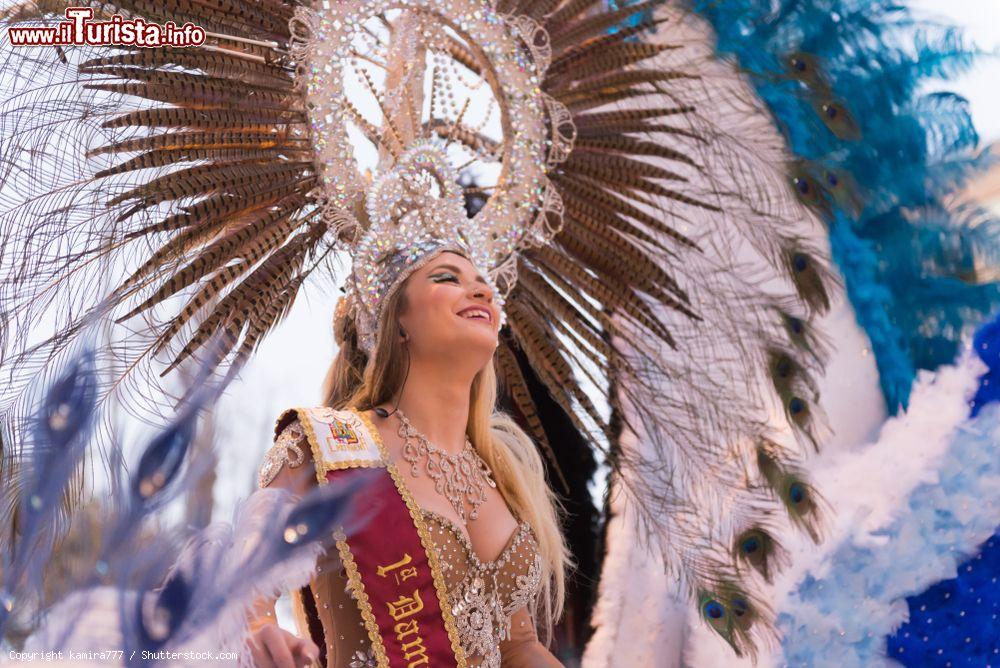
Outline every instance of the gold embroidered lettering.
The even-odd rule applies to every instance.
[[[421,665],[429,665],[429,660],[426,654],[426,649],[421,638],[419,636],[417,639],[409,642],[402,645],[403,654],[409,668]]]
[[[385,577],[387,573],[407,565],[407,564],[411,563],[412,559],[408,553],[404,553],[404,557],[394,563],[377,567],[377,573],[379,577]]]
[[[419,628],[417,620],[411,620],[409,621],[396,623],[394,626],[394,631],[398,640],[402,643],[405,638],[410,635],[417,635],[418,639],[420,638],[419,633]]]
[[[389,613],[394,620],[398,621],[415,614],[423,609],[423,603],[419,594],[419,590],[414,590],[412,596],[401,595],[396,601],[391,603],[387,602]]]
[[[419,634],[419,628],[417,620],[409,620],[411,621],[396,623],[393,628],[397,639],[401,644],[401,648],[408,666],[428,665],[429,663],[422,637]],[[403,642],[409,635],[416,635],[415,639],[408,642]]]

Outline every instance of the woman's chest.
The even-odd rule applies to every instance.
[[[429,458],[426,453],[422,457],[406,458],[404,443],[390,441],[387,448],[389,457],[401,474],[402,482],[418,507],[450,520],[450,525],[465,537],[465,542],[472,546],[472,553],[482,561],[495,561],[518,527],[518,522],[503,495],[489,475],[478,475],[476,461],[448,461],[440,458],[436,460]]]
[[[539,592],[541,581],[541,559],[533,533],[527,523],[521,521],[494,559],[483,560],[478,557],[468,540],[450,519],[425,510],[423,514],[448,594],[447,604],[465,652],[474,666],[499,666],[501,643],[510,638],[513,614],[526,606],[531,610]]]
[[[510,636],[513,614],[526,605],[530,608],[540,589],[541,563],[533,533],[527,523],[518,523],[515,531],[494,560],[480,560],[457,525],[447,518],[428,510],[422,510],[418,517],[424,528],[425,544],[437,565],[435,578],[440,580],[446,593],[441,601],[454,623],[454,627],[470,666],[498,666],[500,644]],[[316,610],[321,621],[331,657],[340,657],[327,665],[341,667],[353,660],[355,653],[369,654],[359,598],[335,549],[325,554],[312,585]],[[377,603],[367,591],[363,597],[369,605]]]

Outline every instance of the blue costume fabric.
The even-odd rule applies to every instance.
[[[1000,530],[981,546],[980,552],[959,566],[957,577],[936,583],[920,594],[906,598],[910,620],[888,639],[888,655],[906,666],[983,666],[1000,663],[1000,554]],[[997,379],[1000,368],[1000,318],[985,325],[978,331],[974,340],[974,350],[989,369],[979,378],[979,387],[971,402],[971,415],[974,419],[988,406],[1000,399],[1000,384]]]

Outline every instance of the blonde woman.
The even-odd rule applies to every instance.
[[[321,560],[309,587],[294,595],[300,637],[275,625],[272,600],[259,602],[252,643],[257,666],[308,665],[313,658],[328,667],[375,666],[381,658],[395,665],[441,665],[432,652],[446,646],[437,656],[453,655],[452,666],[561,666],[543,642],[561,613],[569,555],[560,530],[557,503],[545,481],[541,460],[531,439],[509,417],[497,411],[497,381],[493,364],[501,315],[491,285],[463,253],[433,243],[394,276],[382,304],[372,361],[359,346],[354,321],[339,308],[335,326],[340,349],[326,379],[324,408],[286,410],[276,425],[277,439],[261,470],[261,486],[282,486],[300,494],[354,467],[388,466],[402,500],[410,506],[415,533],[403,524],[396,537],[388,532],[393,520],[376,517],[366,525],[369,539],[342,541]],[[419,581],[413,549],[391,549],[405,536],[419,549],[412,536],[425,536],[431,582],[422,590],[408,585]],[[425,614],[436,591],[441,614]],[[355,553],[358,548],[378,553],[365,560]],[[378,590],[385,581],[395,588]],[[380,612],[388,623],[379,626]]]

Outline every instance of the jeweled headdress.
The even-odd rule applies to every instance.
[[[507,247],[505,258],[497,259],[496,253],[503,252],[504,239],[495,237],[489,228],[468,217],[454,171],[447,163],[445,153],[428,142],[409,147],[388,173],[378,177],[366,194],[365,205],[369,224],[352,250],[352,269],[346,286],[347,314],[355,319],[361,346],[370,357],[373,353],[383,306],[407,276],[446,249],[460,253],[473,263],[490,284],[498,304],[502,309],[503,297],[494,278],[502,275],[503,262],[513,263],[513,251]]]
[[[482,0],[425,1],[325,2],[295,10],[292,45],[316,143],[321,186],[313,193],[334,227],[343,226],[359,210],[367,220],[353,247],[347,295],[363,347],[370,354],[374,346],[381,305],[405,277],[438,251],[449,249],[463,253],[488,279],[500,304],[516,283],[516,260],[519,249],[547,244],[562,226],[561,201],[546,172],[569,156],[575,131],[567,109],[540,88],[548,65],[547,35],[532,18],[504,16]],[[474,177],[482,195],[481,208],[469,215],[459,183],[460,170]]]
[[[7,328],[0,328],[0,360],[9,394],[59,355],[87,323],[110,321],[116,391],[130,411],[158,419],[164,409],[149,384],[194,356],[232,379],[294,303],[309,278],[327,276],[341,253],[352,258],[343,311],[355,319],[363,349],[373,351],[382,305],[410,271],[444,248],[462,252],[492,282],[506,317],[495,357],[504,403],[540,445],[554,486],[581,508],[592,508],[589,483],[599,459],[609,466],[645,536],[655,538],[668,570],[698,600],[704,617],[738,652],[751,652],[768,627],[757,575],[769,578],[783,558],[777,536],[788,522],[817,537],[818,503],[798,464],[795,442],[816,444],[817,394],[810,376],[824,361],[810,318],[828,307],[823,257],[809,243],[812,221],[788,190],[772,186],[785,155],[754,135],[761,111],[671,29],[687,19],[654,1],[625,6],[588,0],[377,0],[214,0],[210,2],[108,0],[97,11],[198,25],[208,32],[207,44],[188,48],[92,47],[2,51],[8,67],[33,76],[9,79],[15,99],[5,107],[0,162],[5,178],[0,297]],[[58,335],[40,343],[13,333],[57,317]],[[26,3],[7,12],[15,21],[53,14],[53,3]]]

